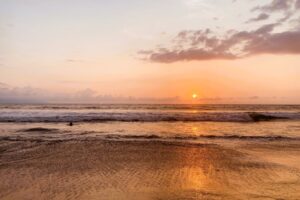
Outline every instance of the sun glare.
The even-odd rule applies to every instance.
[[[193,95],[192,93],[192,98],[195,99],[199,98],[198,97],[198,96],[195,92]]]

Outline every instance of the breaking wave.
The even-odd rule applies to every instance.
[[[300,112],[153,112],[84,112],[64,112],[60,111],[54,112],[29,111],[23,112],[15,111],[5,112],[5,111],[0,113],[0,122],[70,122],[175,122],[179,121],[184,122],[198,122],[202,121],[223,122],[253,122],[277,120],[300,120]]]
[[[249,140],[247,141],[256,140],[272,141],[279,140],[300,140],[300,138],[296,137],[291,137],[276,135],[255,136],[245,135],[246,136],[238,135],[210,135],[190,136],[192,135],[186,136],[177,136],[165,137],[157,135],[150,135],[105,135],[104,138],[107,139],[120,139],[118,140],[127,139],[134,139],[151,140],[155,139],[160,140],[175,140],[179,141],[196,140],[206,139],[215,140]]]
[[[38,128],[34,128],[24,129],[20,130],[20,132],[40,132],[38,133],[49,132],[58,131],[58,129],[47,128],[37,127]]]

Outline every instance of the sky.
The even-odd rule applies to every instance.
[[[0,103],[222,103],[233,103],[300,104],[300,0],[124,0],[0,0]]]

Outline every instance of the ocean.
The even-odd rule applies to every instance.
[[[187,142],[193,142],[212,141],[220,140],[224,141],[251,140],[296,140],[300,139],[300,105],[81,105],[77,104],[67,105],[60,105],[51,104],[47,105],[0,105],[0,137],[13,140],[63,140],[86,139],[127,140],[161,140]],[[71,121],[73,126],[68,126]]]

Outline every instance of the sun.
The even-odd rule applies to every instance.
[[[193,93],[192,96],[193,99],[197,99],[198,97],[199,96],[195,93]]]

